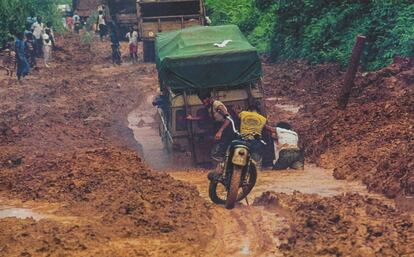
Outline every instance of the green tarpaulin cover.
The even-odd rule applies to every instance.
[[[233,25],[225,25],[223,26],[212,26],[208,27],[198,26],[176,31],[159,33],[156,39],[156,45],[157,67],[159,75],[161,87],[170,87],[174,90],[189,89],[197,89],[219,87],[232,87],[257,80],[262,76],[262,69],[260,60],[256,49],[251,46],[237,26]],[[217,47],[220,43],[222,47]]]

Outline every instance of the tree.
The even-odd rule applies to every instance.
[[[61,17],[57,9],[56,0],[8,0],[6,1],[0,1],[0,46],[4,45],[6,42],[10,41],[17,32],[23,32],[26,28],[26,18],[33,13],[38,16],[42,16],[44,18],[44,22],[51,22],[58,31],[62,29]]]

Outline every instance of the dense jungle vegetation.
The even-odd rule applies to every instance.
[[[206,0],[207,10],[210,17],[214,24],[237,24],[247,36],[250,41],[263,53],[268,53],[273,61],[296,59],[305,59],[314,63],[329,62],[339,62],[344,65],[347,63],[357,34],[362,34],[367,37],[367,41],[362,62],[365,69],[374,70],[386,66],[391,62],[394,55],[409,56],[414,56],[414,2],[410,0]]]
[[[386,66],[391,62],[394,55],[409,56],[414,56],[414,4],[412,0],[205,0],[208,13],[214,24],[237,24],[255,46],[263,53],[269,54],[273,61],[300,59],[305,59],[314,63],[329,62],[338,62],[344,65],[347,63],[357,34],[367,35],[367,41],[362,62],[365,69],[373,70]],[[52,22],[58,31],[61,26],[61,18],[55,7],[57,3],[72,2],[68,0],[0,0],[0,46],[5,42],[11,39],[14,33],[25,29],[26,17],[33,13],[43,16],[45,22]]]
[[[61,14],[57,11],[56,4],[61,3],[66,3],[66,1],[50,0],[0,0],[0,46],[8,41],[13,40],[13,35],[17,32],[23,32],[26,28],[26,18],[32,14],[38,16],[42,16],[45,23],[52,22],[52,23],[56,30],[61,30],[63,26],[61,20]]]

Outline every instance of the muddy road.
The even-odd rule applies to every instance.
[[[158,89],[155,66],[147,64],[132,65],[127,62],[120,66],[109,65],[110,45],[94,41],[92,47],[82,46],[76,36],[65,37],[63,51],[56,52],[51,70],[41,67],[19,85],[14,79],[0,75],[0,256],[316,256],[414,256],[414,229],[410,198],[406,197],[401,201],[390,200],[379,194],[370,193],[359,180],[336,180],[333,176],[335,164],[332,158],[325,158],[324,168],[308,164],[304,171],[261,172],[248,204],[244,201],[231,211],[212,204],[207,197],[207,170],[192,168],[183,156],[173,158],[164,152],[159,138],[154,108],[151,103]],[[271,120],[292,120],[302,130],[309,120],[303,118],[307,105],[303,97],[295,99],[286,94],[289,90],[272,82],[274,67],[265,65],[266,102]],[[123,53],[128,47],[123,45]]]

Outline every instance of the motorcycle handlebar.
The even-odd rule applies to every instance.
[[[223,116],[225,117],[225,118],[230,121],[232,128],[234,133],[240,136],[241,136],[241,134],[236,128],[235,124],[233,120],[229,114]]]

